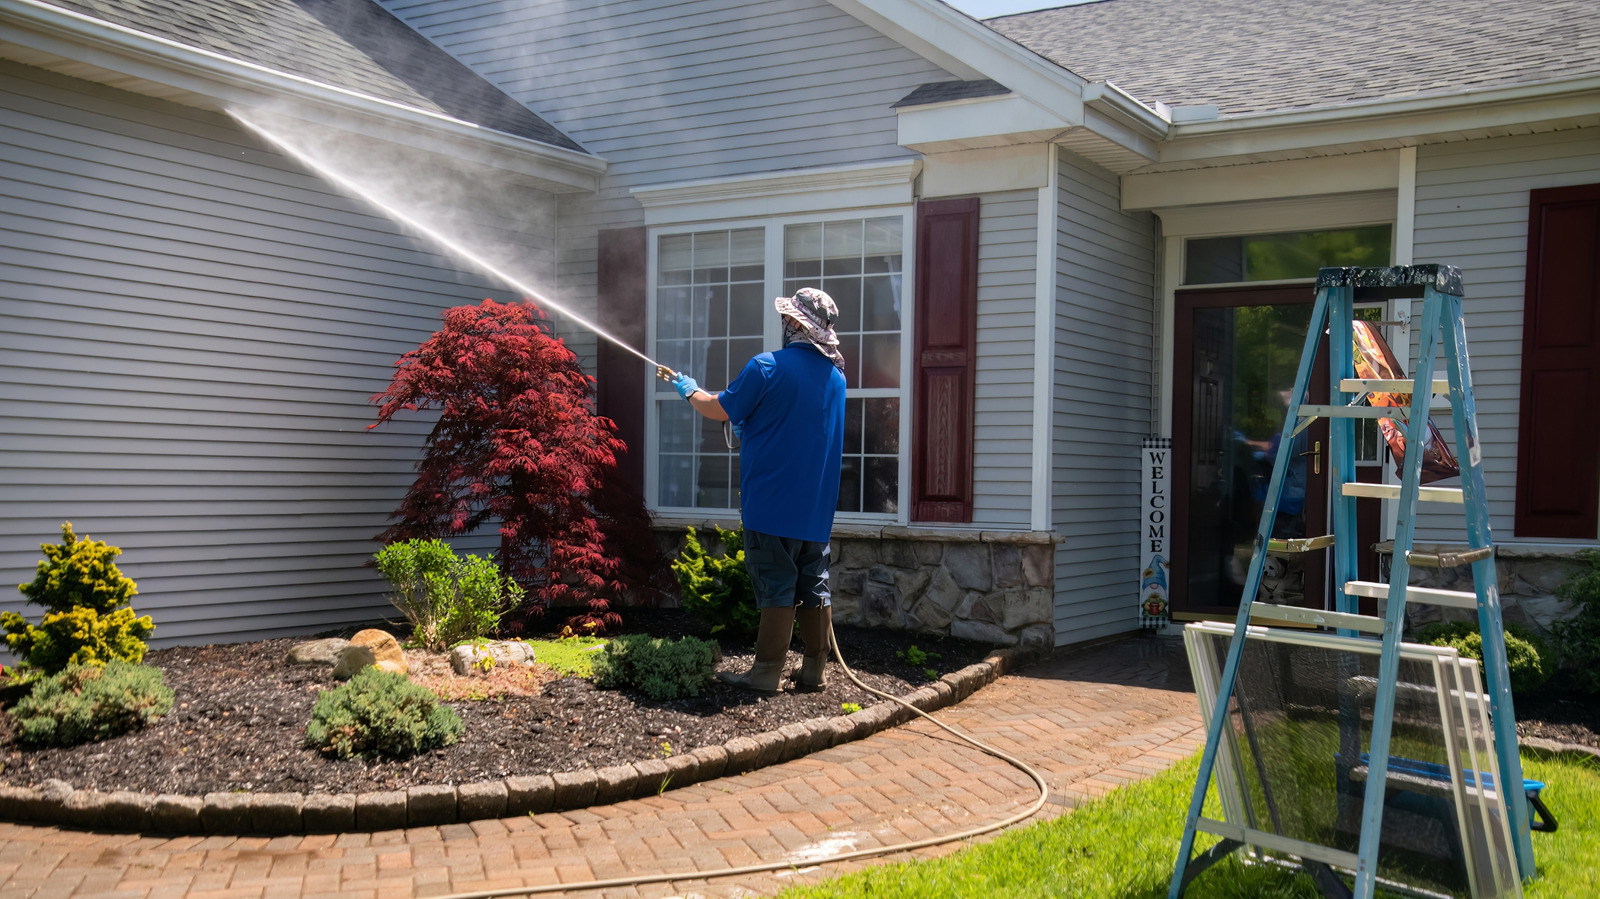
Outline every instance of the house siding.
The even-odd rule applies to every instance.
[[[1529,195],[1531,189],[1600,182],[1600,136],[1586,129],[1418,147],[1414,259],[1419,263],[1447,263],[1461,268],[1465,287],[1464,304],[1491,525],[1497,542],[1513,541],[1523,314]],[[1460,511],[1424,506],[1418,521],[1418,540],[1465,540]],[[1448,410],[1436,410],[1436,424],[1454,445]],[[1420,317],[1421,301],[1415,302],[1413,314]]]
[[[1057,162],[1056,354],[1054,372],[1052,488],[1054,527],[1066,540],[1056,548],[1055,644],[1075,643],[1135,629],[1138,566],[1139,440],[1148,434],[1154,405],[1156,227],[1152,214],[1122,212],[1116,175],[1063,150]]]
[[[1038,191],[1028,190],[983,195],[980,200],[976,391],[974,425],[974,524],[1026,530],[1031,520],[1031,445],[1034,402],[1034,335],[1036,322]]]
[[[388,222],[263,146],[224,117],[7,63],[0,65],[0,585],[31,581],[41,543],[58,541],[61,521],[124,549],[118,566],[140,585],[134,608],[155,618],[154,646],[222,642],[310,632],[391,615],[380,578],[365,564],[411,479],[429,424],[417,416],[368,432],[375,411],[367,398],[386,387],[396,359],[437,329],[442,308],[505,294],[425,251]],[[555,240],[551,226],[523,237],[547,255]],[[15,592],[0,598],[0,608],[36,613]]]

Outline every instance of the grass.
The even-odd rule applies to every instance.
[[[1080,897],[1096,899],[1160,899],[1165,896],[1198,764],[1198,754],[1158,776],[1115,791],[1054,820],[1012,831],[944,858],[880,866],[807,887],[792,887],[780,899],[963,899],[976,896],[1033,897]],[[1561,823],[1557,834],[1533,834],[1535,856],[1542,876],[1526,888],[1527,899],[1562,899],[1600,896],[1600,765],[1589,757],[1524,755],[1525,776],[1546,782],[1545,800]],[[1309,877],[1274,868],[1243,865],[1236,854],[1198,877],[1184,895],[1197,899],[1320,899]],[[1206,816],[1220,817],[1212,790]],[[1215,841],[1201,834],[1199,849]]]
[[[535,651],[535,662],[555,669],[565,675],[588,678],[593,676],[591,661],[597,652],[596,648],[602,646],[608,641],[603,638],[585,637],[572,637],[552,640],[524,640]]]

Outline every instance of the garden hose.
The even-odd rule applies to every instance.
[[[782,861],[708,871],[688,871],[630,876],[607,879],[448,894],[434,899],[486,899],[617,888],[664,882],[699,880],[764,873],[862,859],[914,850],[969,839],[1004,828],[1029,818],[1042,808],[1048,797],[1048,786],[1040,773],[1022,761],[957,730],[902,699],[871,687],[862,682],[844,661],[830,623],[829,636],[835,658],[853,683],[870,694],[899,703],[972,747],[1012,765],[1033,780],[1038,790],[1038,797],[1028,807],[999,821],[953,834],[875,848],[859,850],[806,860],[802,863]]]

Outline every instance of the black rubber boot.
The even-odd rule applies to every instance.
[[[793,634],[795,608],[791,606],[786,608],[762,608],[758,630],[755,660],[751,668],[742,675],[719,671],[718,678],[729,685],[767,694],[779,693],[788,648]]]
[[[811,608],[801,608],[797,613],[800,635],[806,647],[801,666],[795,677],[797,688],[808,691],[817,691],[826,688],[825,666],[830,654],[831,642],[831,605]]]

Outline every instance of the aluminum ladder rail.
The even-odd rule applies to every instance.
[[[1380,635],[1382,643],[1362,823],[1352,896],[1368,899],[1374,894],[1400,655],[1399,647],[1407,600],[1476,609],[1483,642],[1483,671],[1490,704],[1500,777],[1504,783],[1520,783],[1522,774],[1506,655],[1462,307],[1461,276],[1455,266],[1422,265],[1381,268],[1324,268],[1319,272],[1312,314],[1261,517],[1242,600],[1220,681],[1168,896],[1178,899],[1188,884],[1195,838],[1203,823],[1202,810],[1236,683],[1244,646],[1253,619],[1336,627],[1342,635]],[[1355,379],[1352,350],[1354,293],[1357,287],[1422,289],[1423,309],[1414,379],[1397,383]],[[1270,538],[1287,471],[1293,438],[1316,417],[1329,418],[1333,537],[1276,542]],[[1400,486],[1356,484],[1354,419],[1398,416],[1350,403],[1365,392],[1400,392],[1411,391],[1407,450]],[[1332,549],[1336,588],[1333,613],[1256,602],[1268,547],[1278,550]],[[1394,554],[1389,585],[1356,581],[1355,500],[1360,497],[1398,498]],[[1448,391],[1462,486],[1458,489],[1421,487],[1422,439],[1428,425],[1431,397],[1442,388]],[[1469,551],[1426,555],[1412,551],[1419,502],[1458,503],[1463,506]],[[1471,564],[1474,593],[1408,587],[1411,566],[1446,567]],[[1525,882],[1535,876],[1527,803],[1510,799],[1507,812],[1519,874]],[[1329,332],[1330,404],[1306,404],[1318,343],[1324,328]],[[1245,840],[1228,835],[1208,854],[1205,865],[1265,834],[1245,834]],[[1384,617],[1360,615],[1357,604],[1362,597],[1387,599]],[[1431,377],[1442,334],[1447,379],[1442,382]],[[1318,866],[1311,873],[1324,886],[1327,868]]]

